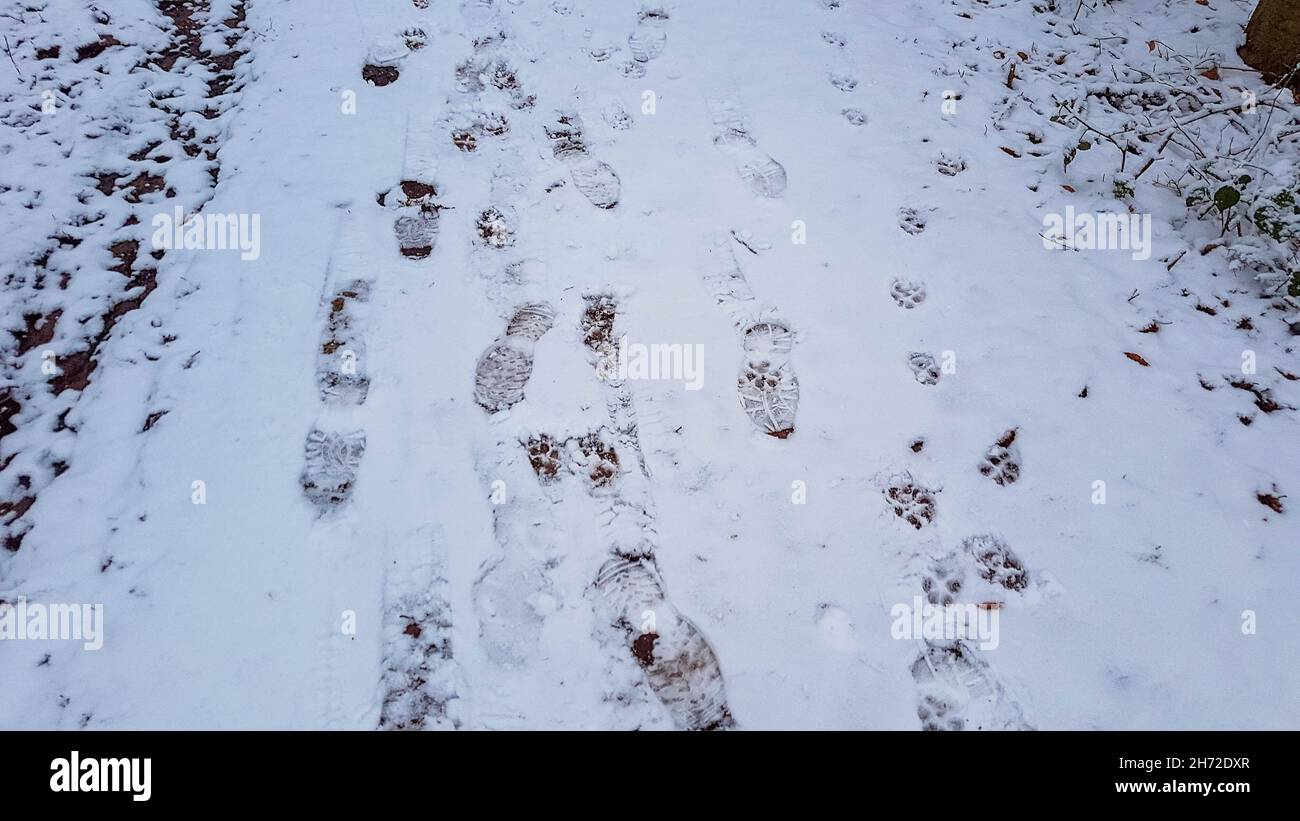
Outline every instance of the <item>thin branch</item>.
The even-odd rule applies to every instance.
[[[5,52],[19,77],[20,82],[25,82],[25,79],[21,73],[13,56],[13,54],[8,41],[7,36],[4,37],[5,48]]]

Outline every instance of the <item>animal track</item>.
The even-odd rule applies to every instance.
[[[956,156],[945,154],[941,154],[935,161],[936,169],[941,175],[950,176],[955,176],[963,171],[967,168],[966,162],[960,156]]]
[[[937,385],[940,379],[940,368],[932,355],[924,352],[911,352],[908,358],[908,363],[916,381],[924,385]]]
[[[401,35],[407,48],[414,52],[422,49],[428,44],[428,36],[422,27],[411,27],[404,30]]]
[[[830,45],[841,48],[845,46],[847,41],[844,37],[834,32],[824,31],[821,35],[823,41]]]
[[[603,428],[584,435],[571,437],[561,440],[546,433],[540,433],[523,441],[532,469],[543,484],[552,484],[560,480],[562,472],[583,476],[592,491],[612,487],[617,479],[619,470],[619,460],[606,432]]]
[[[965,573],[955,554],[950,554],[932,560],[922,576],[921,586],[928,602],[936,606],[948,606],[956,603],[964,585]]]
[[[842,114],[849,123],[856,126],[860,126],[866,123],[867,119],[866,115],[860,110],[852,108],[847,108],[842,111]]]
[[[459,115],[454,118],[455,122],[451,130],[452,143],[460,150],[469,153],[476,151],[480,140],[503,136],[509,132],[510,124],[505,115],[494,112],[475,111],[472,115]]]
[[[782,196],[787,186],[786,171],[781,164],[761,150],[750,135],[747,119],[736,96],[728,94],[709,98],[708,104],[715,130],[714,143],[723,153],[730,157],[740,176],[754,193],[766,197],[773,198]]]
[[[917,484],[910,473],[904,473],[892,478],[882,491],[888,505],[895,515],[919,530],[926,525],[933,523],[936,513],[935,491]]]
[[[628,130],[633,124],[633,120],[620,102],[616,100],[609,103],[605,108],[603,112],[603,116],[607,124],[612,128],[616,130]]]
[[[358,430],[346,433],[326,432],[314,428],[308,435],[305,444],[305,465],[300,481],[306,497],[322,511],[340,506],[349,499],[355,483],[356,475],[366,444],[365,431]]]
[[[612,625],[621,631],[631,653],[645,673],[648,683],[680,729],[707,731],[732,729],[735,725],[726,701],[725,684],[716,655],[697,627],[667,601],[659,575],[652,558],[616,556],[600,568],[593,586]]]
[[[1020,704],[1008,694],[1003,684],[995,677],[987,663],[964,642],[926,642],[923,650],[912,666],[911,672],[918,689],[918,717],[924,730],[1032,730],[1032,726],[1026,721]]]
[[[476,229],[479,239],[486,245],[493,248],[500,249],[513,245],[515,232],[513,215],[509,216],[501,210],[493,206],[488,208],[481,212],[476,222]]]
[[[1021,592],[1029,585],[1029,576],[1020,561],[1001,538],[990,534],[984,534],[966,538],[960,546],[976,561],[978,575],[988,582],[1000,585],[1010,591]]]
[[[890,295],[899,307],[906,309],[912,309],[924,302],[927,296],[927,290],[924,282],[914,282],[895,278],[890,284]]]
[[[833,73],[829,75],[829,79],[832,86],[843,92],[850,92],[854,90],[858,83],[857,79],[849,75]]]
[[[979,465],[979,473],[990,478],[999,485],[1008,485],[1018,481],[1021,469],[1021,461],[1018,447],[1016,447],[1017,429],[1007,430],[986,452]]]
[[[898,215],[900,228],[911,235],[918,235],[925,230],[926,224],[924,217],[915,209],[908,207],[899,208]]]
[[[534,345],[553,324],[554,312],[546,303],[534,303],[521,306],[509,322],[505,336],[493,342],[480,357],[476,367],[474,400],[489,413],[496,413],[509,408],[524,398],[524,390],[532,371]]]
[[[479,94],[484,92],[490,87],[506,93],[511,108],[518,110],[530,109],[535,103],[535,97],[525,92],[514,68],[503,59],[475,55],[460,63],[455,69],[456,88],[463,93]],[[494,41],[483,46],[485,48],[495,45]]]

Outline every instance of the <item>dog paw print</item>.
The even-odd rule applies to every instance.
[[[557,481],[563,462],[562,444],[545,432],[523,441],[532,469],[542,483],[547,484]]]
[[[935,359],[931,354],[923,352],[913,352],[909,355],[908,363],[917,382],[924,385],[936,385],[940,378],[940,369]]]
[[[921,586],[929,604],[937,606],[948,606],[956,603],[964,586],[965,572],[953,553],[931,562],[922,577]]]
[[[899,225],[901,229],[910,234],[915,236],[920,234],[926,229],[926,222],[922,214],[916,209],[908,207],[899,208],[898,215]]]
[[[832,73],[829,77],[831,85],[842,92],[850,92],[854,90],[858,84],[858,80],[851,75]]]
[[[906,309],[912,309],[923,303],[927,296],[927,290],[924,282],[916,282],[897,278],[892,281],[889,289],[891,297],[899,307]]]
[[[886,502],[895,515],[918,530],[934,521],[936,513],[935,491],[917,484],[911,475],[906,473],[893,478],[883,491]]]
[[[1021,471],[1021,463],[1019,451],[1015,444],[1017,437],[1017,429],[1010,429],[987,450],[979,465],[979,472],[999,485],[1009,485],[1017,481]]]
[[[942,175],[947,176],[955,176],[967,169],[967,165],[964,159],[958,155],[941,154],[935,161],[936,170]]]
[[[924,694],[918,704],[917,713],[924,731],[962,731],[964,727],[964,720],[958,715],[954,715],[952,706],[943,698],[934,694]]]
[[[1001,586],[1010,591],[1021,592],[1029,585],[1029,576],[1020,560],[1002,539],[992,534],[984,534],[966,538],[962,543],[962,548],[975,560],[977,572],[984,580]]]

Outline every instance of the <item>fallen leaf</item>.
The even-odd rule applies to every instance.
[[[1010,148],[1006,147],[1000,147],[1002,151],[1011,156],[1015,158],[1020,158],[1021,154]]]
[[[1216,66],[1200,73],[1200,76],[1206,77],[1207,79],[1214,80],[1218,80],[1221,78]]]
[[[1126,357],[1144,367],[1149,367],[1149,363],[1139,354],[1132,352],[1125,352]]]
[[[1062,184],[1061,186],[1065,191],[1073,193],[1077,190],[1071,186],[1067,184]]]

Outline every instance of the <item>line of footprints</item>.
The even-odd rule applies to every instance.
[[[615,545],[592,585],[651,686],[681,728],[722,729],[734,726],[717,657],[697,627],[668,603],[650,544],[631,549]],[[360,329],[372,282],[362,277],[339,283],[327,278],[325,327],[318,355],[317,380],[324,409],[318,423],[307,436],[302,484],[305,495],[323,513],[348,501],[366,443],[364,431],[349,428],[343,409],[364,405],[370,381],[362,366],[365,341]],[[736,387],[742,410],[759,431],[783,440],[794,432],[800,387],[790,359],[796,336],[791,324],[757,301],[728,239],[717,239],[713,251],[721,261],[703,279],[735,328],[743,351]],[[1018,705],[975,650],[963,642],[927,641],[911,670],[919,692],[918,715],[925,729],[1030,727]],[[554,325],[556,313],[547,301],[519,303],[502,334],[488,346],[476,363],[473,400],[488,414],[498,414],[522,402],[532,371],[536,345]],[[520,443],[541,483],[555,482],[561,474],[583,474],[592,492],[618,493],[620,463],[607,429],[571,437],[531,436]],[[759,147],[737,94],[727,91],[706,98],[716,145],[755,196],[781,198],[788,184],[785,168]],[[1028,587],[1028,576],[1016,556],[995,536],[966,539],[961,551],[931,557],[922,577],[922,589],[931,604],[952,604],[961,593],[966,561],[974,561],[981,578],[1018,593]],[[578,113],[563,110],[544,130],[554,158],[567,165],[574,188],[596,208],[613,209],[620,203],[621,181],[612,167],[592,155]],[[393,230],[400,254],[411,259],[427,259],[438,240],[440,206],[434,185],[413,174],[377,200],[394,214]],[[509,95],[510,106],[520,111],[534,106],[506,60],[493,54],[504,34],[476,39],[476,55],[456,70],[462,92],[479,93],[488,85]],[[623,76],[640,77],[666,47],[666,11],[643,9],[627,44],[632,60],[621,67]],[[885,488],[886,502],[897,516],[919,529],[934,521],[935,493],[903,474]],[[1009,429],[986,451],[979,465],[980,472],[1001,486],[1016,482],[1020,469],[1016,429]],[[374,53],[363,74],[374,86],[395,82],[402,59],[426,43],[421,29],[404,31],[402,47]],[[503,116],[453,131],[452,142],[460,151],[473,152],[479,136],[503,136],[509,127]],[[897,278],[888,287],[897,306],[911,311],[927,299],[926,284]],[[910,351],[907,363],[920,384],[937,385],[941,370],[931,353]],[[899,226],[914,237],[925,231],[925,213],[907,207],[899,212]],[[645,611],[659,614],[653,632],[638,626]],[[594,49],[592,59],[604,62],[615,49]],[[857,110],[844,111],[856,126],[866,121]],[[842,38],[824,38],[840,46]]]

